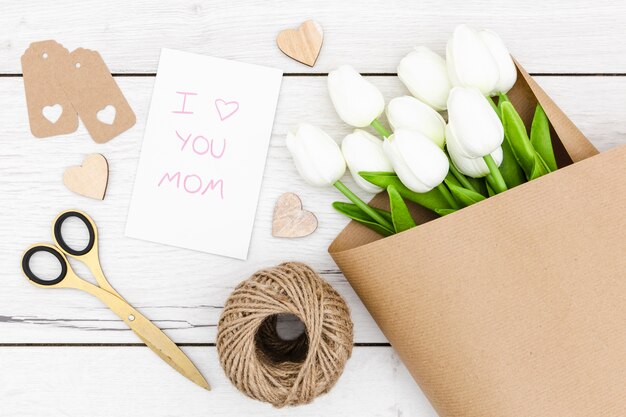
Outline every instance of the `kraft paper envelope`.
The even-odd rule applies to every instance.
[[[626,146],[600,154],[526,73],[518,66],[521,76],[509,95],[528,125],[538,99],[554,126],[553,139],[561,170],[439,219],[424,209],[415,208],[415,216],[423,225],[385,239],[357,223],[350,223],[328,249],[441,417],[579,417],[624,416],[626,412]],[[373,201],[383,207],[386,203],[383,194]]]

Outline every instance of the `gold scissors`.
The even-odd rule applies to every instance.
[[[22,271],[32,284],[44,288],[72,288],[84,291],[98,298],[129,326],[146,345],[168,364],[184,376],[205,389],[210,390],[209,384],[190,360],[175,343],[164,334],[161,330],[125,301],[123,297],[111,286],[105,277],[100,264],[98,250],[98,234],[96,224],[86,213],[75,210],[68,210],[59,214],[53,223],[53,236],[55,245],[42,243],[34,245],[27,249],[22,258]],[[33,255],[40,252],[46,252],[53,255],[60,262],[61,270],[59,276],[54,279],[48,280],[42,279],[31,270],[30,261]],[[64,240],[62,234],[62,226],[65,220],[72,217],[77,218],[85,225],[89,235],[87,246],[80,250],[73,249]],[[77,276],[71,267],[66,256],[69,256],[87,265],[97,282],[97,286]]]

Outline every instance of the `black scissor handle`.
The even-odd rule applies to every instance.
[[[81,256],[90,252],[93,248],[95,244],[96,234],[95,228],[92,220],[82,213],[74,210],[70,210],[60,214],[55,221],[53,228],[53,232],[56,244],[64,251],[69,254],[75,256]],[[76,250],[70,247],[64,240],[62,234],[62,226],[65,220],[72,217],[77,218],[85,224],[89,234],[89,241],[85,248],[81,250]]]
[[[44,286],[52,286],[61,282],[67,276],[68,270],[68,264],[66,258],[57,250],[49,246],[39,245],[29,248],[24,254],[22,260],[22,268],[24,273],[29,280],[37,284]],[[48,280],[42,279],[35,274],[30,267],[30,261],[33,255],[39,252],[46,252],[51,254],[58,260],[61,267],[61,271],[58,277],[52,280]]]

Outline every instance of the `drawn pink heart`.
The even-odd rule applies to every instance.
[[[236,101],[225,102],[227,101],[220,99],[215,100],[215,105],[222,122],[228,118],[238,111],[239,107],[239,103]]]

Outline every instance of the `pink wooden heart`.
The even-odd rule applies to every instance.
[[[227,101],[220,99],[215,100],[215,105],[222,122],[228,118],[238,111],[239,107],[239,103],[236,101],[225,102]]]

